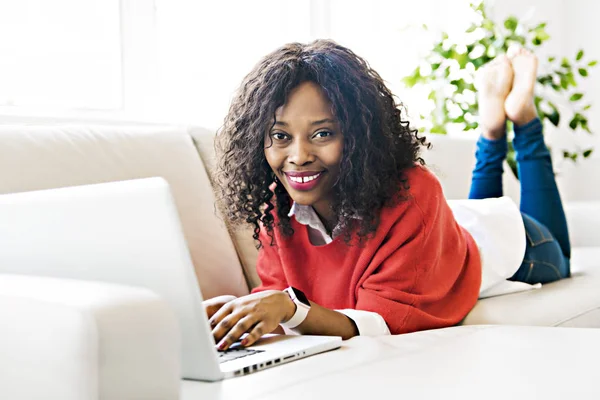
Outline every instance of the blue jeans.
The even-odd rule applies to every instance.
[[[570,255],[571,251],[567,223],[559,192],[555,181],[550,154],[544,142],[541,121],[537,118],[522,126],[515,126],[515,137],[513,141],[521,186],[521,201],[520,208],[526,232],[526,250],[523,262],[518,270],[510,280],[520,281],[528,283],[546,283],[570,276]],[[503,196],[502,180],[503,162],[507,153],[506,136],[498,140],[490,140],[480,137],[477,144],[476,163],[473,173],[469,199],[479,199]]]

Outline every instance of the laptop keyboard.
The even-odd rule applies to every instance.
[[[264,350],[260,350],[248,349],[241,347],[234,347],[236,348],[231,348],[225,351],[218,351],[218,357],[219,363],[222,363],[230,361],[251,355],[259,353],[264,352]]]

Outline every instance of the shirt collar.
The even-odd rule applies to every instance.
[[[332,236],[330,236],[321,220],[312,206],[298,204],[294,202],[291,207],[288,216],[290,217],[294,216],[297,222],[303,225],[306,225],[315,230],[321,233],[326,243],[330,243],[337,235],[336,229],[332,232]]]

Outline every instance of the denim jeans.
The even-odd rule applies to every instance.
[[[528,283],[546,283],[570,276],[570,244],[567,224],[559,192],[555,181],[550,154],[544,142],[541,121],[537,118],[522,126],[515,126],[515,137],[513,141],[521,186],[521,201],[520,208],[526,232],[526,252],[521,266],[511,279]],[[503,196],[502,184],[503,162],[507,153],[506,135],[502,139],[490,140],[480,137],[477,144],[476,165],[473,172],[469,199],[479,199]]]

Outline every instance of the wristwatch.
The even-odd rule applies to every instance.
[[[304,293],[298,289],[290,286],[284,290],[289,296],[296,306],[296,310],[293,316],[287,321],[280,324],[285,327],[291,329],[295,328],[301,324],[306,318],[311,307],[310,303]]]

